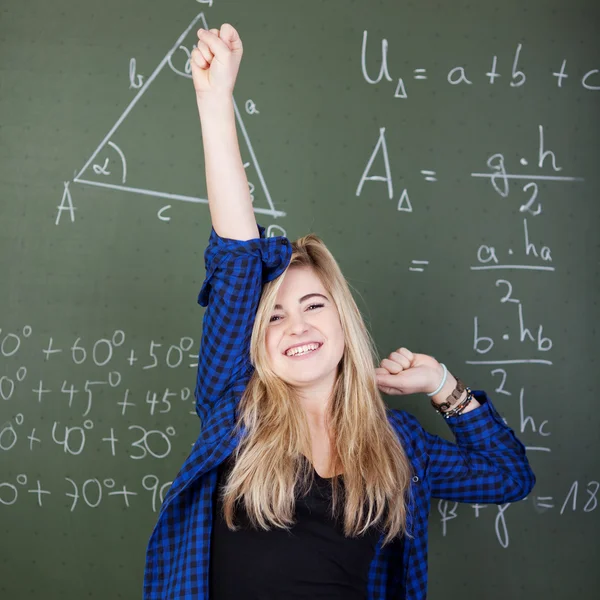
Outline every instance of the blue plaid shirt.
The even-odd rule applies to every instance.
[[[196,390],[196,410],[202,424],[201,432],[165,498],[147,548],[143,596],[145,600],[189,599],[205,600],[209,599],[209,566],[213,495],[217,481],[217,467],[231,454],[239,440],[232,436],[236,407],[253,371],[249,358],[251,332],[263,284],[278,277],[286,268],[291,257],[291,246],[285,237],[264,238],[264,228],[259,227],[260,238],[244,241],[221,238],[212,230],[205,254],[206,276],[197,301],[205,308]],[[474,391],[475,396],[482,406],[465,414],[446,420],[455,437],[455,444],[426,432],[415,418],[404,411],[388,409],[388,418],[399,437],[414,470],[408,502],[407,527],[413,538],[405,537],[381,548],[382,535],[369,569],[368,600],[401,599],[414,600],[427,598],[427,572],[428,516],[432,497],[468,503],[506,503],[521,500],[533,489],[535,477],[529,465],[524,447],[498,413],[484,391]]]

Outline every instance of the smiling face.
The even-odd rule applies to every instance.
[[[277,294],[275,309],[271,315],[266,332],[266,349],[270,366],[276,375],[291,385],[304,390],[315,389],[332,389],[337,375],[337,368],[344,352],[344,336],[337,308],[313,269],[307,266],[296,266],[288,269]]]

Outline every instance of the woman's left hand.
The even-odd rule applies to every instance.
[[[416,354],[405,348],[400,348],[381,361],[380,367],[375,369],[377,384],[380,391],[389,395],[407,395],[417,393],[430,393],[436,390],[442,380],[443,368],[435,358],[424,354]]]

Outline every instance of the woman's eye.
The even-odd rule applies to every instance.
[[[313,310],[317,308],[321,308],[324,307],[324,303],[315,303],[317,304],[312,304],[307,306],[306,310]],[[275,322],[281,319],[283,317],[280,315],[274,315],[270,317],[270,321],[268,322]]]
[[[315,308],[319,308],[324,306],[324,304],[320,303],[322,304],[313,304],[309,305],[309,309]]]

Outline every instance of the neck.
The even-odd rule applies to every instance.
[[[315,383],[309,387],[298,388],[298,394],[301,405],[305,412],[311,430],[322,430],[326,429],[326,417],[333,391],[333,381]]]

